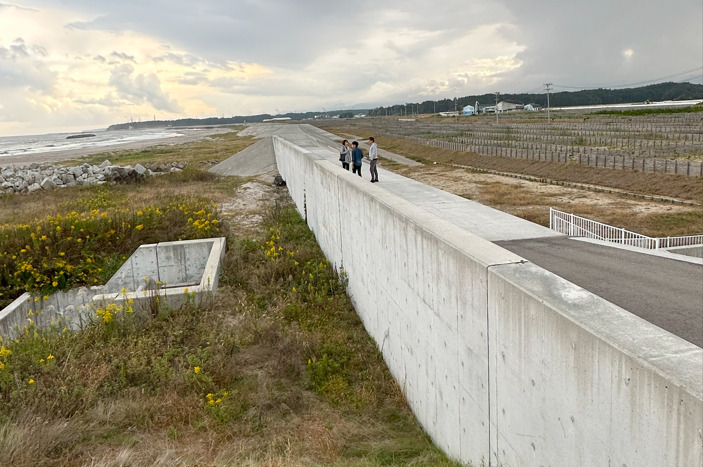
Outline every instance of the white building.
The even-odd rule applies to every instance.
[[[522,110],[524,108],[523,104],[516,103],[508,101],[502,101],[497,104],[496,108],[498,113],[518,110]]]

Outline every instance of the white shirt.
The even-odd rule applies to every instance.
[[[369,159],[372,160],[378,159],[377,150],[377,145],[374,141],[370,146],[369,151]]]

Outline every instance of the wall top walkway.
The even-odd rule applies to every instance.
[[[541,238],[560,238],[564,235],[528,221],[480,204],[475,202],[385,170],[379,164],[379,186],[419,207],[453,224],[489,241],[498,241]],[[337,157],[338,137],[311,125],[273,124],[261,124],[248,127],[243,134],[259,137],[277,135],[304,149],[313,153],[320,158],[326,159],[338,164]],[[370,180],[368,161],[365,160],[362,169],[362,179]]]
[[[379,172],[380,183],[374,184],[439,217],[486,240],[496,242],[529,260],[566,279],[698,346],[703,344],[703,316],[700,312],[703,307],[703,298],[700,287],[676,287],[670,292],[677,295],[670,301],[662,300],[662,291],[670,289],[667,284],[686,284],[703,276],[703,267],[691,264],[671,269],[673,262],[664,258],[641,258],[642,254],[629,252],[624,259],[618,251],[602,248],[595,252],[590,251],[586,262],[579,260],[582,251],[585,247],[561,234],[528,221],[387,171],[380,167]],[[277,135],[310,152],[314,158],[325,159],[337,164],[337,136],[310,125],[276,124],[259,124],[248,127],[245,132],[250,135],[261,137]],[[364,161],[362,179],[369,181],[368,162]],[[642,261],[652,264],[645,269],[635,265]],[[679,270],[687,271],[681,279],[677,280]],[[533,250],[539,245],[539,255]],[[640,280],[643,273],[647,281]],[[623,272],[614,275],[616,269]]]

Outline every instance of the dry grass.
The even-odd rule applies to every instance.
[[[210,306],[177,310],[161,309],[157,315],[94,323],[83,332],[28,333],[15,342],[3,342],[13,353],[0,358],[0,465],[24,466],[117,465],[144,466],[201,465],[286,466],[337,465],[455,465],[434,447],[420,428],[344,292],[344,278],[339,278],[327,263],[309,229],[290,206],[285,188],[263,189],[261,199],[273,198],[274,208],[261,224],[242,229],[234,216],[224,222],[229,242],[217,297]],[[250,192],[241,190],[244,183],[257,181],[216,177],[193,165],[183,173],[166,175],[138,185],[110,187],[111,199],[127,206],[177,194],[195,194],[237,206],[236,197],[246,198]],[[39,197],[21,196],[0,199],[0,212],[18,216],[31,205],[36,217],[76,208],[76,198],[84,198],[92,189],[68,189]],[[208,394],[223,400],[210,406]],[[185,160],[176,153],[163,160]],[[37,362],[52,354],[51,364]],[[270,256],[272,241],[279,256]],[[163,154],[151,154],[153,161]]]
[[[257,141],[250,137],[239,137],[236,130],[241,128],[234,127],[232,132],[216,134],[204,139],[186,144],[154,146],[143,149],[101,153],[62,163],[66,165],[73,165],[85,163],[99,164],[108,158],[112,163],[123,165],[150,162],[174,162],[182,161],[199,166],[206,165],[201,163],[209,161],[221,161],[233,155]]]

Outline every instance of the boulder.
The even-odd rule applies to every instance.
[[[47,177],[41,182],[41,188],[45,189],[46,190],[52,190],[56,188],[56,185],[51,178]]]

